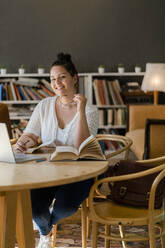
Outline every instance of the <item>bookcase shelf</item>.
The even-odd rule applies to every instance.
[[[126,127],[126,125],[101,125],[100,124],[99,129],[108,129],[106,130],[111,129],[125,129]]]
[[[144,76],[145,72],[136,73],[134,72],[126,72],[122,73],[114,72],[106,72],[104,73],[91,73],[89,74],[93,77],[103,77],[112,76],[121,77],[125,76],[123,77],[128,76]]]
[[[106,108],[104,109],[109,108],[126,108],[126,105],[96,105],[96,106],[99,110],[100,108],[102,109]]]
[[[38,100],[26,100],[18,101],[20,100],[14,101],[10,101],[2,100],[4,101],[0,101],[1,102],[2,102],[6,104],[36,104],[40,101]]]
[[[86,96],[87,99],[89,104],[94,105],[98,108],[99,111],[102,111],[107,114],[110,109],[114,112],[113,114],[119,109],[120,109],[125,112],[125,116],[126,114],[126,105],[124,101],[124,104],[106,104],[102,105],[96,103],[95,97],[94,94],[93,83],[95,79],[108,81],[119,80],[119,83],[121,86],[125,84],[125,82],[134,80],[135,77],[135,81],[139,77],[141,82],[145,73],[145,72],[138,73],[132,72],[126,72],[122,73],[114,72],[107,72],[102,74],[96,72],[92,73],[79,73],[79,91]],[[5,103],[9,105],[10,106],[15,106],[18,108],[18,115],[11,115],[11,120],[14,121],[19,120],[17,121],[24,119],[24,120],[28,120],[30,115],[28,114],[26,117],[26,113],[21,115],[19,111],[23,106],[26,110],[27,107],[31,105],[35,106],[39,101],[40,100],[11,100],[7,99],[7,100],[0,101]],[[27,73],[23,74],[15,73],[9,73],[4,75],[0,74],[0,81],[4,79],[15,80],[19,80],[19,78],[24,78],[29,79],[27,78],[37,79],[41,80],[42,79],[49,81],[49,73],[40,74],[36,73]],[[119,125],[117,123],[107,124],[103,123],[99,125],[99,129],[103,129],[108,131],[113,129],[114,130],[126,129],[126,120],[125,122]]]
[[[24,119],[25,120],[29,120],[29,116],[19,116],[13,117],[15,116],[10,116],[10,120],[20,120]]]

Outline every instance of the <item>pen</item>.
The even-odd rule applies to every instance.
[[[23,144],[25,145],[31,141],[29,140],[28,140]]]
[[[40,162],[46,161],[46,158],[40,158],[42,159],[37,159],[36,161],[37,163]]]

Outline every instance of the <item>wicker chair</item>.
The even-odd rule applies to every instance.
[[[156,248],[156,239],[161,238],[162,247],[165,247],[165,201],[163,201],[163,206],[159,209],[154,209],[155,199],[155,194],[157,187],[159,183],[165,176],[165,156],[159,158],[153,159],[137,161],[140,163],[144,163],[147,165],[154,165],[155,167],[142,172],[140,172],[122,176],[109,177],[96,181],[94,185],[92,186],[88,200],[89,204],[89,208],[86,207],[84,215],[89,217],[92,222],[92,248],[97,248],[97,238],[101,237],[105,239],[105,246],[106,248],[110,247],[110,241],[121,242],[124,248],[128,247],[127,246],[127,242],[134,242],[149,241],[150,248]],[[134,178],[138,178],[158,172],[158,174],[152,185],[149,196],[149,201],[147,209],[139,208],[123,205],[107,200],[95,204],[94,200],[96,191],[100,184],[133,179]],[[144,237],[133,233],[128,233],[128,227],[133,226],[142,226],[144,225],[148,226],[148,235]],[[113,234],[111,228],[112,225],[115,225],[119,227],[119,234]],[[98,228],[99,224],[105,225],[105,233]],[[159,233],[154,232],[158,228]]]
[[[121,154],[123,155],[122,159],[127,159],[128,157],[129,149],[132,144],[132,142],[130,138],[123,136],[118,135],[102,134],[98,134],[96,137],[98,141],[115,141],[123,145],[117,150],[110,153],[105,154],[107,160],[111,160],[113,158],[117,157],[117,155]],[[89,221],[88,217],[86,213],[86,209],[88,208],[88,199],[86,199],[81,205],[81,214],[82,232],[82,247],[84,248],[88,247],[86,245],[86,241],[88,235],[89,237]],[[55,247],[56,239],[57,225],[55,225],[53,229],[53,248]],[[96,193],[95,191],[95,197],[99,196],[100,197],[101,195],[99,191],[99,189]]]

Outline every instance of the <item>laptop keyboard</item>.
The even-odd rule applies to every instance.
[[[27,161],[34,160],[42,159],[44,157],[42,156],[30,154],[16,153],[14,154],[16,162],[23,162]]]

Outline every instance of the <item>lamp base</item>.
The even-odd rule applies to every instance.
[[[158,91],[154,91],[154,105],[157,105],[158,103]]]

